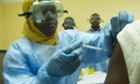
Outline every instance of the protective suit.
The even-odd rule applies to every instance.
[[[85,57],[85,61],[87,61],[87,64],[86,62],[85,67],[94,68],[95,71],[98,71],[107,72],[108,70],[109,58],[99,62],[100,63],[90,63],[92,62],[88,63],[87,59],[88,61],[89,59],[88,58],[89,53],[88,55],[88,50],[90,50],[85,48],[83,52],[85,52],[84,55],[88,57],[86,59]],[[103,29],[96,30],[98,31],[93,31],[90,29],[86,32],[92,34],[98,34],[96,35],[100,34],[99,35],[105,32],[104,31]]]
[[[90,18],[89,21],[91,24],[91,28],[85,32],[93,34],[99,34],[99,35],[103,33],[104,33],[104,29],[100,27],[99,23],[100,25],[101,21],[102,23],[103,21],[100,16],[99,14],[95,13],[93,13]],[[109,59],[105,59],[107,60],[100,61],[99,63],[88,63],[88,61],[85,65],[85,67],[94,68],[95,71],[98,71],[107,72],[108,70]],[[84,55],[87,56],[87,58],[88,58],[88,55],[89,55],[88,52],[89,49],[84,49],[84,53],[85,51]],[[86,61],[89,60],[89,59],[85,59]],[[94,30],[95,29],[97,30]]]
[[[93,34],[89,36],[89,34],[87,34],[73,30],[66,30],[68,31],[64,31],[60,32],[58,37],[59,39],[58,43],[54,46],[41,44],[36,43],[29,40],[25,37],[23,37],[11,44],[11,45],[8,50],[4,59],[4,64],[3,62],[4,67],[4,71],[3,73],[5,84],[13,83],[16,84],[16,83],[19,84],[25,83],[26,84],[62,84],[76,84],[77,80],[78,82],[79,73],[82,67],[82,63],[80,66],[73,74],[66,76],[55,77],[48,75],[48,73],[46,71],[47,62],[56,51],[64,47],[65,46],[69,45],[74,42],[78,40],[79,40],[84,43],[88,42],[92,42],[97,45],[98,45],[98,47],[104,44],[103,36],[98,36]],[[107,58],[107,54],[103,56],[99,51],[95,51],[93,52],[98,52],[98,54],[95,53],[93,56],[99,55],[98,56],[98,61],[102,60]],[[86,40],[86,42],[85,41],[83,40]],[[54,66],[56,65],[51,65]],[[65,42],[64,40],[65,38]],[[56,71],[57,73],[57,70]]]

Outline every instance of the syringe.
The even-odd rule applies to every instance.
[[[83,48],[87,48],[95,50],[102,51],[106,52],[108,50],[105,49],[93,46],[83,44],[83,46],[82,44]]]

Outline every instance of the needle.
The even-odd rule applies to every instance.
[[[100,51],[106,51],[104,52],[108,51],[105,49],[93,46],[83,44],[82,46],[85,48],[87,48]]]

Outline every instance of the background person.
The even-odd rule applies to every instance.
[[[66,17],[64,20],[63,24],[61,25],[63,26],[65,30],[70,29],[74,29],[76,26],[76,24],[73,18],[71,17]]]
[[[91,18],[87,20],[90,22],[91,26],[91,28],[86,32],[91,32],[91,33],[95,31],[100,31],[102,29],[100,25],[101,22],[105,22],[101,19],[101,17],[98,13],[94,13],[89,17]]]
[[[93,34],[94,33],[95,34],[99,34],[104,33],[104,31],[102,27],[101,29],[100,23],[103,22],[104,22],[101,18],[99,14],[98,13],[94,13],[89,17],[91,18],[87,21],[89,21],[91,25],[90,29],[85,32]],[[107,60],[104,60],[98,63],[89,63],[85,64],[85,67],[94,68],[95,71],[99,71],[106,72],[108,71],[108,67],[109,59],[105,59]],[[87,50],[89,49],[85,49],[85,52],[89,51]],[[87,55],[89,54],[87,53],[84,54],[88,57]]]

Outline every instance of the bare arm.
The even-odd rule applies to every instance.
[[[112,55],[110,59],[109,68],[107,76],[104,84],[129,84],[129,80],[127,70],[126,65],[123,54],[122,50],[119,43],[117,41],[114,47]]]

